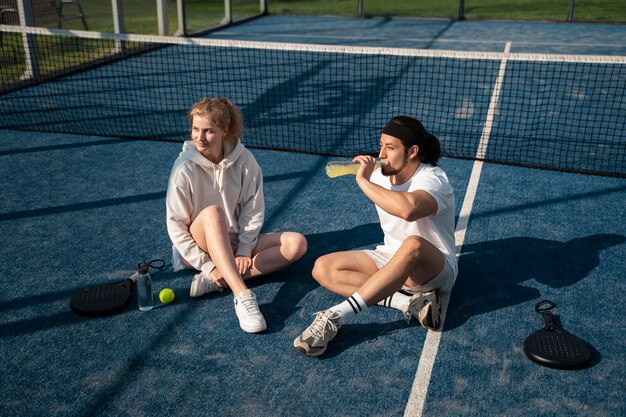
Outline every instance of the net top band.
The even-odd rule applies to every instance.
[[[626,56],[573,55],[561,54],[537,54],[467,51],[414,49],[404,48],[366,47],[294,43],[270,42],[199,38],[115,33],[16,26],[12,25],[0,25],[0,31],[5,32],[49,36],[63,36],[116,41],[180,45],[193,45],[232,48],[264,49],[269,50],[330,53],[372,55],[409,56],[460,59],[526,61],[545,62],[572,62],[606,64],[626,64]]]

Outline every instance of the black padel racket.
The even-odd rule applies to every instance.
[[[99,285],[87,288],[73,295],[70,300],[71,309],[77,314],[87,316],[93,316],[98,317],[109,316],[120,312],[126,308],[130,302],[132,284],[137,280],[139,274],[136,273],[128,279],[118,282]],[[147,264],[155,269],[164,269],[164,260],[154,260]]]
[[[545,300],[538,303],[535,307],[535,311],[542,314],[545,322],[545,327],[526,338],[524,345],[524,350],[527,356],[533,361],[541,365],[553,368],[562,369],[581,369],[586,367],[591,361],[591,351],[588,345],[582,340],[560,328],[554,322],[554,318],[551,311],[556,305],[552,301]]]

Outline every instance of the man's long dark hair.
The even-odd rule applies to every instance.
[[[407,150],[412,146],[417,145],[419,149],[418,156],[421,162],[429,164],[436,167],[441,156],[441,146],[438,138],[428,132],[419,120],[406,116],[396,116],[389,121],[387,128],[399,125],[410,130],[417,134],[392,136],[397,137],[403,144]]]

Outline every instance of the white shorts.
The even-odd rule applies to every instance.
[[[447,259],[444,256],[444,266],[441,272],[434,278],[424,284],[412,287],[402,286],[402,290],[413,294],[418,293],[423,293],[437,289],[442,293],[450,292],[455,282],[456,277],[455,276],[452,268]],[[378,269],[382,269],[390,260],[396,252],[385,251],[378,248],[373,250],[363,250],[363,252],[369,256],[376,265]]]

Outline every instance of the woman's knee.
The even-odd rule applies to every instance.
[[[197,217],[199,219],[204,223],[213,223],[220,222],[224,221],[225,216],[225,212],[220,206],[214,205],[210,205],[203,209]]]
[[[216,230],[219,230],[223,228],[225,223],[225,215],[223,210],[218,206],[213,205],[207,207],[200,212],[193,221],[189,230],[193,238],[203,251],[207,251],[206,245],[206,241],[205,241],[207,233],[212,233]]]
[[[307,249],[307,243],[306,239],[302,234],[295,232],[284,232],[281,237],[281,244],[282,248],[281,251],[286,258],[291,261],[295,261],[299,259],[306,253]]]

